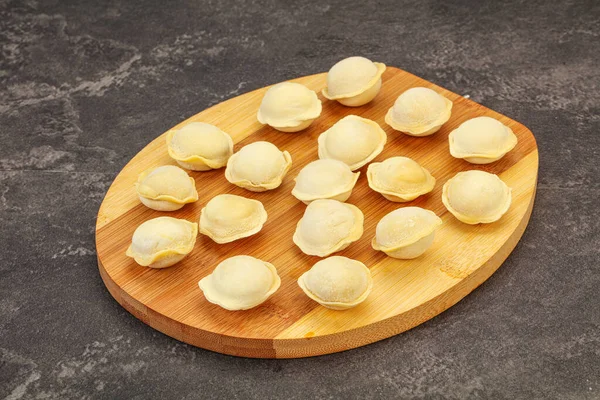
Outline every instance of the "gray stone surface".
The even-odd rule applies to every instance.
[[[116,398],[243,398],[572,399],[600,399],[600,221],[600,4],[596,1],[492,1],[470,2],[403,1],[359,2],[321,0],[308,2],[242,1],[0,1],[0,399]],[[516,250],[495,275],[452,309],[405,334],[345,353],[300,360],[258,360],[234,358],[187,346],[151,329],[123,310],[109,295],[98,276],[94,246],[94,226],[97,209],[112,179],[130,158],[159,133],[212,104],[271,83],[327,70],[337,59],[357,54],[398,66],[523,122],[536,134],[541,156],[539,187],[531,223]]]

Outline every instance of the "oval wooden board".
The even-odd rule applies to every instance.
[[[199,201],[172,213],[157,212],[144,207],[137,198],[133,185],[139,173],[150,167],[174,163],[167,154],[164,134],[152,141],[125,166],[111,186],[100,208],[96,228],[96,241],[100,274],[112,296],[137,318],[165,334],[198,347],[238,356],[272,358],[306,357],[336,352],[358,347],[392,336],[416,326],[451,307],[489,277],[504,261],[523,234],[532,210],[538,170],[538,152],[533,134],[521,124],[482,106],[399,69],[389,67],[384,74],[382,90],[373,102],[358,108],[348,108],[323,98],[323,113],[308,130],[295,134],[282,133],[257,123],[256,113],[266,87],[217,104],[179,124],[176,128],[192,121],[202,121],[216,125],[233,137],[236,152],[244,145],[255,141],[266,140],[291,153],[294,165],[279,189],[262,193],[253,193],[229,184],[224,177],[224,169],[207,172],[191,172],[199,191]],[[388,144],[375,161],[398,155],[412,157],[429,170],[438,179],[434,191],[408,204],[430,209],[443,219],[444,224],[437,232],[434,244],[421,258],[407,261],[393,259],[373,250],[370,245],[377,223],[385,214],[404,205],[390,202],[368,188],[364,166],[359,180],[348,202],[357,205],[365,214],[364,236],[340,254],[361,261],[371,268],[374,281],[373,292],[363,304],[346,311],[333,311],[320,306],[305,296],[296,283],[298,277],[320,259],[302,254],[292,241],[292,234],[306,206],[290,195],[298,171],[310,161],[317,159],[317,136],[347,114],[355,114],[377,121],[388,133]],[[199,235],[193,252],[175,267],[160,270],[142,267],[124,255],[136,226],[147,220],[164,214],[197,222],[201,209],[211,198],[220,193],[233,193],[262,201],[270,217],[262,230],[255,236],[224,245],[217,245],[204,235]],[[266,302],[253,310],[230,312],[208,303],[196,283],[224,259],[239,254],[247,254],[274,263],[282,279],[281,288]],[[469,169],[482,169],[499,175],[513,190],[513,202],[507,214],[497,223],[473,226],[460,223],[441,204],[441,187],[457,172]],[[450,157],[447,137],[449,132],[467,119],[483,115],[494,117],[511,127],[519,139],[517,147],[501,160],[490,165],[477,166]],[[400,93],[414,86],[430,87],[452,100],[454,104],[451,118],[434,136],[414,138],[396,132],[384,123],[384,115]],[[318,74],[293,80],[319,92],[325,85],[326,74]]]

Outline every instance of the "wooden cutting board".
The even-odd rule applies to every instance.
[[[398,334],[422,323],[452,306],[492,275],[513,249],[524,232],[532,210],[537,181],[538,153],[534,136],[525,126],[498,113],[399,69],[389,66],[383,77],[382,90],[373,102],[361,107],[349,108],[323,98],[319,92],[325,85],[326,73],[294,79],[319,93],[324,111],[311,127],[299,133],[283,133],[258,123],[255,116],[266,87],[231,99],[205,110],[174,127],[178,128],[192,121],[202,121],[216,125],[233,137],[236,151],[248,143],[264,140],[292,153],[293,167],[278,189],[261,193],[250,192],[226,182],[223,169],[207,172],[190,172],[198,187],[199,201],[174,212],[162,213],[148,209],[139,202],[133,185],[139,173],[147,168],[176,163],[168,157],[164,134],[152,141],[127,164],[113,182],[99,210],[96,229],[96,243],[100,275],[113,297],[132,314],[155,329],[184,342],[221,353],[247,357],[280,358],[306,357],[337,352],[365,345]],[[435,191],[409,203],[393,203],[369,189],[363,166],[360,178],[348,202],[358,206],[365,215],[364,236],[339,254],[358,260],[370,267],[374,282],[373,291],[364,303],[347,311],[330,311],[306,297],[297,284],[298,277],[320,259],[302,253],[292,242],[292,234],[306,206],[292,196],[293,179],[302,167],[317,157],[317,136],[349,113],[377,121],[389,136],[386,148],[374,161],[402,155],[413,158],[430,171],[437,180]],[[137,226],[146,220],[163,215],[197,221],[202,207],[213,197],[222,193],[231,193],[260,200],[268,211],[268,220],[260,234],[221,246],[200,234],[193,252],[175,267],[159,270],[142,267],[126,256],[125,251]],[[266,302],[253,310],[231,312],[209,303],[198,288],[197,282],[212,271],[221,260],[240,254],[247,254],[275,264],[282,281],[280,289]],[[460,223],[441,204],[441,190],[444,183],[459,171],[479,169],[498,174],[512,189],[513,202],[508,212],[496,223],[473,226]],[[370,244],[377,223],[385,214],[405,205],[413,205],[432,210],[444,220],[432,247],[420,258],[408,261],[392,259],[372,249]],[[479,166],[450,157],[447,139],[449,132],[467,119],[484,115],[496,118],[513,129],[519,141],[515,149],[497,163]],[[431,87],[454,102],[451,119],[434,136],[415,138],[393,131],[384,121],[385,114],[400,93],[414,86]]]

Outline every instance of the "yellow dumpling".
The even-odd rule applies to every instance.
[[[233,141],[229,135],[213,125],[201,122],[192,122],[177,130],[168,131],[166,137],[169,156],[184,168],[196,171],[205,171],[224,167],[233,152]]]
[[[141,202],[149,208],[159,211],[173,211],[182,208],[185,204],[194,202],[198,200],[198,194],[195,187],[195,181],[185,171],[178,167],[169,165],[148,169],[140,174],[135,185],[138,196]]]
[[[384,251],[390,257],[402,259],[412,259],[418,257],[424,253],[433,243],[435,230],[442,224],[442,220],[433,212],[419,207],[405,207],[393,211],[384,216],[377,225],[376,230],[376,235],[372,241],[372,247],[376,250]]]
[[[287,132],[295,132],[300,131],[308,127],[321,113],[322,109],[322,105],[315,92],[300,84],[289,82],[283,82],[275,85],[268,89],[263,98],[257,116],[258,121],[262,124],[267,124],[280,131]]]
[[[323,96],[331,100],[336,100],[343,105],[352,107],[361,106],[373,100],[380,90],[382,83],[381,77],[386,68],[385,64],[381,63],[373,62],[366,58],[362,57],[354,56],[342,60],[335,64],[329,71],[327,75],[327,85],[322,91]]]
[[[470,119],[464,122],[449,134],[449,145],[451,155],[456,158],[461,158],[473,164],[487,164],[499,160],[516,146],[517,142],[517,137],[510,128],[494,118],[484,116]]]
[[[511,190],[497,175],[477,170],[471,170],[456,174],[455,176],[446,182],[443,188],[442,201],[446,208],[458,219],[463,222],[468,224],[489,223],[497,221],[506,213],[510,206],[511,202]]]
[[[415,161],[406,157],[391,157],[380,163],[371,163],[368,168],[367,175],[369,185],[373,190],[382,194],[386,199],[396,202],[406,202],[414,199],[433,190],[436,181],[429,171],[421,166]]]
[[[155,268],[164,268],[169,267],[179,262],[188,254],[192,251],[197,237],[198,227],[196,223],[192,223],[186,220],[169,217],[159,217],[144,222],[134,231],[131,244],[126,251],[126,255],[132,258],[140,265]]]
[[[335,310],[343,310],[351,308],[363,302],[371,292],[373,283],[370,271],[364,264],[359,261],[340,256],[333,256],[322,260],[313,265],[311,269],[299,277],[298,284],[307,296],[325,307]]]
[[[211,274],[199,281],[199,286],[208,301],[225,309],[233,311],[250,309],[259,305],[268,299],[280,286],[281,281],[274,266],[267,262],[245,255],[238,255],[222,261]]]
[[[320,159],[335,159],[346,163],[353,171],[365,165],[371,161],[382,152],[387,140],[387,135],[376,122],[354,115],[348,115],[337,122],[331,127],[320,135],[318,139],[318,154]]]
[[[324,257],[347,248],[353,242],[359,239],[363,233],[363,225],[364,217],[362,212],[356,206],[329,199],[320,199],[312,202],[307,206],[303,216],[298,223],[293,238],[294,243],[306,254]]]
[[[428,136],[438,131],[444,123],[450,119],[453,102],[431,89],[423,87],[416,87],[407,90],[399,96],[386,115],[385,122],[396,130],[412,136]]]
[[[361,172],[354,173],[345,162],[332,159],[323,159],[311,162],[302,168],[295,180],[295,185],[292,191],[292,195],[307,204],[314,200],[321,199],[332,199],[344,202],[349,198]]]
[[[267,213],[264,208],[263,204],[259,201],[229,194],[223,194],[213,197],[201,211],[200,221],[200,233],[208,236],[218,244],[227,243],[256,234],[260,231],[267,219]]]
[[[245,146],[236,153],[230,158],[225,172],[225,176],[228,181],[236,185],[251,191],[258,192],[274,189],[280,186],[284,177],[291,167],[292,163],[291,155],[286,151],[281,152],[276,146],[269,142],[262,141],[258,141]]]

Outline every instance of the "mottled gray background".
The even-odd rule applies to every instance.
[[[598,1],[437,2],[432,0],[372,2],[329,1],[182,1],[0,1],[0,397],[11,399],[98,398],[247,398],[568,399],[600,399],[599,197],[600,193],[600,7]],[[94,227],[97,210],[110,182],[127,161],[156,135],[206,107],[245,92],[289,78],[325,71],[336,61],[350,55],[363,55],[407,70],[525,123],[536,135],[541,157],[539,186],[533,217],[524,237],[502,268],[488,281],[452,309],[405,334],[365,347],[339,354],[300,360],[255,360],[230,357],[187,346],[157,332],[132,317],[111,298],[98,276],[94,245]]]

